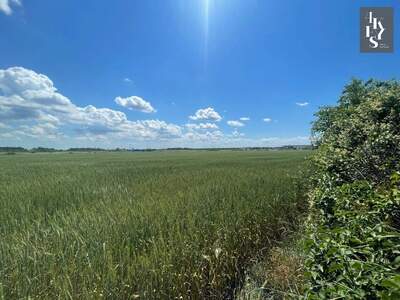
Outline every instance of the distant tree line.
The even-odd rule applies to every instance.
[[[37,147],[29,149],[22,147],[0,147],[0,152],[15,153],[26,152],[24,153],[53,152],[113,152],[124,151],[139,152],[162,151],[193,150],[214,151],[229,150],[234,151],[242,150],[240,151],[253,150],[310,150],[314,147],[310,145],[285,145],[287,146],[273,147],[252,147],[212,148],[192,148],[182,147],[159,149],[149,148],[143,149],[139,149],[131,148],[133,149],[119,148],[109,149],[85,147],[79,148],[60,149],[43,147]]]

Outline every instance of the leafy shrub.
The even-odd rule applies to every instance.
[[[400,293],[400,209],[399,170],[400,148],[400,86],[396,81],[383,82],[371,80],[365,83],[354,79],[345,89],[336,107],[324,107],[318,113],[313,128],[314,143],[319,147],[313,158],[314,173],[313,180],[314,188],[310,194],[312,211],[309,221],[309,237],[306,243],[308,257],[306,261],[307,274],[309,279],[308,299],[334,298],[369,299],[400,299]]]
[[[334,209],[330,211],[320,210],[319,217],[312,225],[314,234],[308,239],[309,256],[306,264],[312,287],[311,295],[318,296],[317,298],[349,297],[363,299],[367,298],[373,299],[378,295],[395,295],[400,298],[400,289],[388,286],[387,279],[392,278],[397,282],[398,269],[400,265],[400,234],[392,225],[392,215],[394,208],[400,205],[400,192],[395,186],[388,192],[382,194],[376,191],[364,180],[350,184],[345,184],[326,192],[318,203],[323,205],[326,200],[335,202]]]
[[[384,82],[371,80],[365,83],[354,79],[351,84],[347,85],[336,107],[324,107],[316,114],[317,118],[313,126],[313,135],[315,143],[319,148],[314,160],[315,166],[321,177],[329,177],[329,184],[340,184],[357,180],[367,180],[373,183],[380,183],[388,180],[390,176],[398,167],[400,155],[400,84],[395,81]]]

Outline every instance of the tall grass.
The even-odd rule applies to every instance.
[[[215,299],[232,298],[244,275],[245,270],[261,254],[270,248],[290,230],[297,215],[301,197],[292,178],[299,168],[307,153],[302,151],[272,152],[236,152],[232,151],[214,152],[188,152],[116,153],[48,154],[20,154],[13,156],[0,155],[0,298],[75,299],[105,298],[112,299]]]

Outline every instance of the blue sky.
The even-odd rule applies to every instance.
[[[343,87],[352,77],[386,79],[398,78],[400,59],[397,49],[398,1],[360,1],[338,0],[334,1],[194,0],[111,1],[43,0],[0,0],[0,146],[94,147],[164,147],[187,146],[195,147],[248,146],[269,146],[307,143],[313,114],[320,106],[334,104],[339,96]],[[360,6],[391,6],[395,8],[394,54],[363,54],[359,52],[359,10]]]

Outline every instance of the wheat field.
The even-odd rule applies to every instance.
[[[119,152],[67,153],[0,155],[0,299],[231,299],[239,288],[248,267],[286,235],[293,227],[303,201],[302,191],[294,178],[309,152],[305,151],[156,151],[152,152]]]

